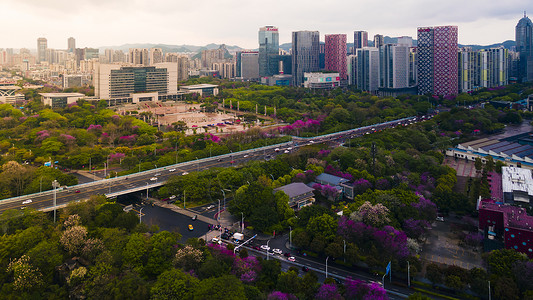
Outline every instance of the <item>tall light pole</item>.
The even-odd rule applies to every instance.
[[[243,212],[241,212],[242,219],[241,220],[241,233],[243,233],[244,225],[244,219]]]
[[[176,142],[175,147],[175,162],[177,165],[178,160],[177,162],[178,156],[177,146],[178,142]]]
[[[89,174],[93,173],[92,172],[92,165],[91,162],[92,164],[91,158],[89,155]],[[93,182],[94,180],[94,175],[93,177]]]
[[[269,259],[269,246],[268,246],[270,239],[267,241],[267,248],[266,253],[267,251],[267,257],[266,255],[268,261]]]
[[[344,245],[343,250],[344,262],[346,262],[345,254],[346,252],[346,243],[344,239],[343,241]]]
[[[289,236],[290,247],[292,250],[292,229],[290,225],[289,227],[290,231]]]
[[[139,174],[141,171],[141,165],[142,159],[140,159],[139,162]]]
[[[142,207],[139,211],[139,224],[141,224],[142,213],[142,209],[145,207]]]
[[[410,265],[409,261],[407,261],[408,267],[408,287],[410,287]]]
[[[327,262],[328,264],[329,255],[326,259],[325,270],[325,278],[327,278],[328,274],[327,268],[328,266]]]
[[[104,162],[104,180],[107,176],[107,162]]]
[[[59,186],[59,184],[57,180],[55,180],[52,182],[52,186],[54,190],[53,207],[54,205],[54,224],[56,221],[56,210],[57,198],[56,193],[57,195],[57,190],[56,190]]]
[[[219,221],[220,217],[220,199],[216,199],[218,200],[218,208],[217,221]]]
[[[183,198],[184,206],[184,210],[186,207],[186,196],[185,198],[186,194],[184,189],[183,194]]]
[[[147,186],[146,187],[146,198],[147,202],[148,200],[149,186],[148,188],[149,184],[150,183],[146,182]]]
[[[225,206],[226,198],[224,189],[221,189],[221,190],[223,194],[223,201],[224,199],[223,206],[225,210]]]
[[[42,192],[42,180],[43,176],[41,176],[40,179],[40,192]]]
[[[198,157],[195,157],[197,162],[197,172],[199,172],[199,162]]]
[[[487,299],[491,300],[491,294],[490,281],[488,281],[489,296],[489,298]]]

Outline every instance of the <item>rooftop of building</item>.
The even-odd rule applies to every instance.
[[[502,139],[501,140],[497,139],[484,138],[463,143],[456,146],[460,149],[465,149],[483,153],[486,154],[490,154],[490,152],[507,156],[515,156],[521,158],[528,158],[533,159],[533,146],[528,144],[526,140],[526,136],[521,133],[520,137],[513,137]]]
[[[81,93],[39,93],[39,95],[46,97],[85,97],[85,95]]]
[[[483,209],[485,210],[499,212],[503,213],[503,224],[505,228],[513,228],[525,230],[533,230],[533,216],[529,216],[524,208],[508,205],[496,203],[489,200],[487,201],[481,201],[479,209]]]
[[[275,192],[280,191],[282,191],[290,197],[288,198],[292,198],[314,191],[314,189],[301,182],[295,182],[297,183],[293,183],[274,189]]]
[[[533,179],[531,171],[532,170],[514,167],[502,167],[502,188],[504,193],[521,192],[526,192],[529,196],[533,196]]]
[[[197,84],[195,85],[181,86],[180,89],[199,89],[210,88],[214,88],[218,87],[218,85],[208,84]]]
[[[315,180],[317,180],[325,182],[331,185],[335,185],[335,186],[345,182],[346,182],[350,181],[348,179],[333,175],[325,173],[321,173],[321,174],[317,176]]]

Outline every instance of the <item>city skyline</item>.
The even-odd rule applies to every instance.
[[[275,0],[267,6],[254,5],[250,3],[233,2],[179,3],[162,0],[132,3],[119,0],[108,2],[97,0],[86,1],[73,9],[65,0],[47,1],[45,6],[42,2],[30,0],[18,1],[6,0],[0,13],[0,37],[0,48],[25,48],[36,49],[35,40],[40,37],[48,38],[48,48],[67,49],[67,39],[74,36],[78,48],[116,46],[130,43],[179,44],[203,45],[211,43],[224,43],[250,49],[257,49],[257,28],[267,25],[278,26],[280,35],[279,44],[290,43],[292,31],[309,30],[320,31],[322,41],[325,34],[348,34],[349,38],[357,30],[367,31],[370,38],[379,33],[385,36],[416,36],[417,28],[423,26],[450,25],[459,26],[459,44],[487,45],[514,39],[514,26],[523,14],[523,10],[532,7],[528,1],[517,0],[495,3],[472,1],[459,5],[456,0],[443,3],[436,1],[399,1],[392,3],[357,1],[336,1],[336,5],[303,5],[298,1],[288,3]],[[238,19],[235,13],[238,6]],[[68,13],[64,7],[69,7]]]

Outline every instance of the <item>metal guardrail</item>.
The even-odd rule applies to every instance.
[[[234,152],[231,152],[226,154],[189,161],[157,168],[120,176],[84,183],[67,187],[74,190],[88,187],[125,180],[125,178],[133,178],[164,171],[169,169],[192,165],[204,162],[217,160],[221,158],[227,158],[236,155],[242,155],[263,150],[274,149],[280,147],[292,145],[292,141],[282,143]],[[48,190],[42,192],[8,198],[0,200],[0,204],[17,202],[48,195],[53,195],[54,191],[52,190]],[[61,190],[57,189],[57,193],[66,191],[65,189]]]

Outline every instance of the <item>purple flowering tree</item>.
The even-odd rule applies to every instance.
[[[376,180],[375,188],[379,190],[386,190],[390,189],[391,186],[389,181],[387,179],[383,178]]]
[[[317,294],[315,295],[315,299],[321,300],[342,299],[342,298],[335,284],[322,284],[318,290]]]
[[[240,278],[242,282],[249,283],[255,281],[257,278],[257,276],[261,270],[261,264],[257,261],[256,257],[250,256],[245,258],[241,258],[237,257],[234,262],[233,267],[233,274]]]
[[[278,291],[274,291],[268,295],[267,300],[297,300],[297,297],[291,294],[285,293]]]
[[[431,221],[435,219],[437,215],[437,209],[436,204],[429,200],[424,197],[420,197],[419,202],[417,203],[411,203],[411,206],[415,208],[419,213],[419,218]]]
[[[353,183],[354,191],[354,195],[355,193],[357,195],[362,194],[372,186],[370,182],[368,180],[361,178],[360,178]]]
[[[411,218],[403,220],[402,228],[408,237],[415,239],[416,239],[420,238],[426,231],[426,227],[427,229],[430,225],[429,221],[423,220],[416,220]]]

